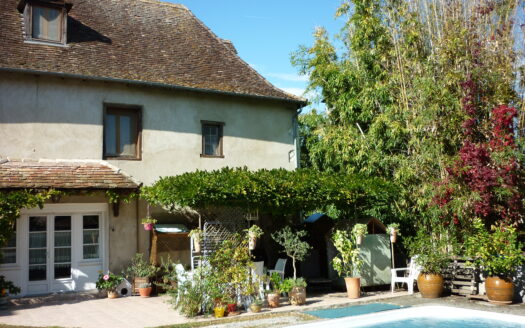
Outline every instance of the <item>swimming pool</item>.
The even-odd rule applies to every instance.
[[[428,306],[420,306],[382,312],[329,320],[294,326],[293,328],[358,328],[393,327],[414,328],[418,327],[433,328],[452,328],[456,327],[475,328],[495,327],[502,328],[525,328],[525,316],[521,316],[499,313],[444,306],[430,305]]]

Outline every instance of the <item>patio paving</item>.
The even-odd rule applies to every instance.
[[[120,328],[128,327],[133,328],[158,326],[211,320],[213,317],[190,319],[183,317],[166,302],[169,298],[165,296],[147,298],[135,297],[127,297],[115,299],[96,298],[92,295],[77,295],[71,294],[60,297],[38,298],[33,299],[13,300],[16,304],[11,306],[6,310],[0,311],[0,323],[12,325],[76,327],[87,328],[98,328],[107,327]],[[281,313],[289,311],[301,311],[312,309],[344,305],[358,302],[371,301],[388,298],[392,298],[406,295],[406,291],[393,294],[389,292],[375,292],[356,300],[347,299],[345,293],[334,293],[309,296],[306,305],[300,306],[284,305],[275,309],[264,309],[260,314]],[[240,318],[252,316],[259,314],[244,313],[237,317]],[[287,319],[282,321],[284,325],[292,323]],[[297,323],[305,319],[297,318]]]
[[[51,326],[93,328],[112,327],[116,328],[125,327],[150,327],[188,323],[200,323],[209,327],[225,328],[256,327],[280,327],[303,322],[315,318],[300,314],[308,310],[347,306],[355,304],[364,304],[374,302],[388,303],[403,306],[418,306],[426,304],[433,304],[453,306],[521,315],[525,316],[525,304],[516,304],[509,306],[495,306],[485,302],[470,301],[463,297],[451,296],[438,299],[422,299],[419,294],[409,295],[405,292],[372,292],[359,299],[351,300],[347,298],[345,293],[336,293],[312,295],[308,297],[306,306],[292,306],[286,303],[277,309],[264,309],[260,314],[244,313],[234,318],[216,319],[210,316],[193,319],[188,319],[180,315],[167,303],[168,297],[164,296],[147,298],[133,297],[121,298],[112,300],[96,298],[92,295],[62,295],[58,301],[55,297],[15,300],[16,305],[11,306],[8,310],[0,311],[0,324],[35,326]],[[235,318],[241,321],[230,322]]]

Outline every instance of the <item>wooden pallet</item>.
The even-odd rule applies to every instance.
[[[467,259],[456,259],[451,263],[450,263],[444,274],[445,281],[445,285],[453,294],[465,296],[474,295],[478,295],[479,285],[479,276],[478,271],[474,267],[466,265]]]

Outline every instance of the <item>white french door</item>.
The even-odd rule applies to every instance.
[[[27,272],[28,290],[29,293],[43,293],[53,291],[55,285],[66,284],[72,280],[72,256],[73,252],[72,248],[72,215],[64,215],[48,215],[28,216],[28,268]]]

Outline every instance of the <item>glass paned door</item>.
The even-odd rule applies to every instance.
[[[54,279],[71,278],[71,216],[55,216],[54,219]]]
[[[48,257],[47,248],[47,216],[33,216],[29,218],[29,281],[43,281],[47,280],[47,255]]]

